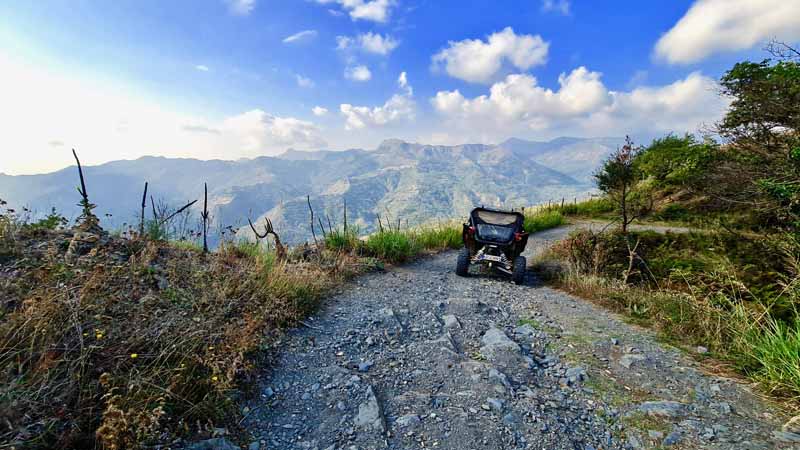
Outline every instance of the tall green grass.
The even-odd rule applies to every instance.
[[[523,227],[526,232],[533,233],[557,227],[565,224],[565,220],[562,214],[558,211],[549,211],[545,209],[541,209],[531,214],[526,215],[525,218]]]
[[[406,261],[420,253],[422,247],[413,234],[414,233],[393,230],[391,231],[385,231],[369,235],[364,245],[366,252],[371,255],[386,261],[398,263]]]
[[[449,224],[442,224],[435,226],[424,227],[414,232],[413,235],[414,240],[418,242],[419,246],[424,249],[429,250],[458,249],[463,245],[462,236],[462,225],[454,222]]]
[[[581,201],[582,202],[569,203],[562,205],[554,205],[549,208],[553,210],[557,211],[566,216],[600,217],[614,211],[614,205],[607,199],[603,197],[593,198]]]
[[[764,323],[760,328],[752,327],[744,336],[744,347],[755,366],[750,375],[765,385],[774,393],[791,396],[795,398],[800,398],[800,319],[790,324],[781,322],[767,315]]]

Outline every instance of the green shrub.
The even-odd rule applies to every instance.
[[[327,233],[325,237],[325,244],[326,248],[336,251],[352,251],[358,249],[360,245],[358,234],[358,230],[353,228],[348,228],[348,230],[335,229]]]
[[[554,208],[564,216],[573,216],[596,217],[605,215],[614,211],[614,206],[606,197],[598,197],[574,203],[565,204],[562,206],[559,205]]]
[[[775,393],[796,397],[800,396],[800,321],[795,321],[790,324],[778,321],[767,315],[765,324],[759,329],[752,329],[744,338],[745,348],[755,365],[750,374],[763,383]]]
[[[433,227],[426,227],[414,232],[412,236],[421,248],[429,250],[439,250],[448,248],[457,249],[463,245],[461,224],[440,225]]]
[[[365,248],[369,254],[386,261],[397,263],[406,261],[420,252],[420,244],[415,240],[410,232],[394,231],[379,232],[371,235],[366,239]]]
[[[540,210],[527,216],[526,214],[523,227],[526,232],[531,233],[557,227],[564,224],[565,222],[563,215],[558,211]]]

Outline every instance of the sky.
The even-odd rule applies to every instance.
[[[702,132],[723,115],[729,101],[719,96],[714,82],[737,61],[765,59],[764,44],[773,37],[793,44],[800,40],[800,0],[671,0],[667,2],[560,0],[208,0],[0,1],[0,121],[3,125],[0,173],[29,174],[53,171],[73,164],[70,148],[75,148],[86,165],[150,155],[230,160],[280,154],[290,147],[298,150],[372,148],[389,137],[430,144],[497,143],[511,137],[545,140],[560,136],[594,137],[631,135],[643,140],[669,133]]]

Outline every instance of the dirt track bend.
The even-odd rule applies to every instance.
[[[657,447],[739,449],[793,448],[778,431],[785,417],[739,382],[705,374],[689,356],[658,342],[650,332],[624,323],[620,318],[585,301],[540,285],[530,273],[524,286],[516,286],[505,279],[481,277],[459,278],[453,272],[456,253],[452,251],[355,279],[326,301],[319,315],[285,337],[268,372],[263,374],[260,397],[249,402],[245,425],[252,436],[251,449],[405,449],[428,448],[457,449],[604,449]],[[569,232],[569,226],[532,235],[527,251],[529,258]]]

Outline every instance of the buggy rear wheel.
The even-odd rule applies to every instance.
[[[460,250],[457,259],[456,270],[456,274],[459,276],[465,277],[469,275],[470,256],[469,251],[466,247]]]
[[[512,277],[513,282],[518,285],[523,284],[526,270],[526,258],[522,256],[518,256],[514,258]]]

